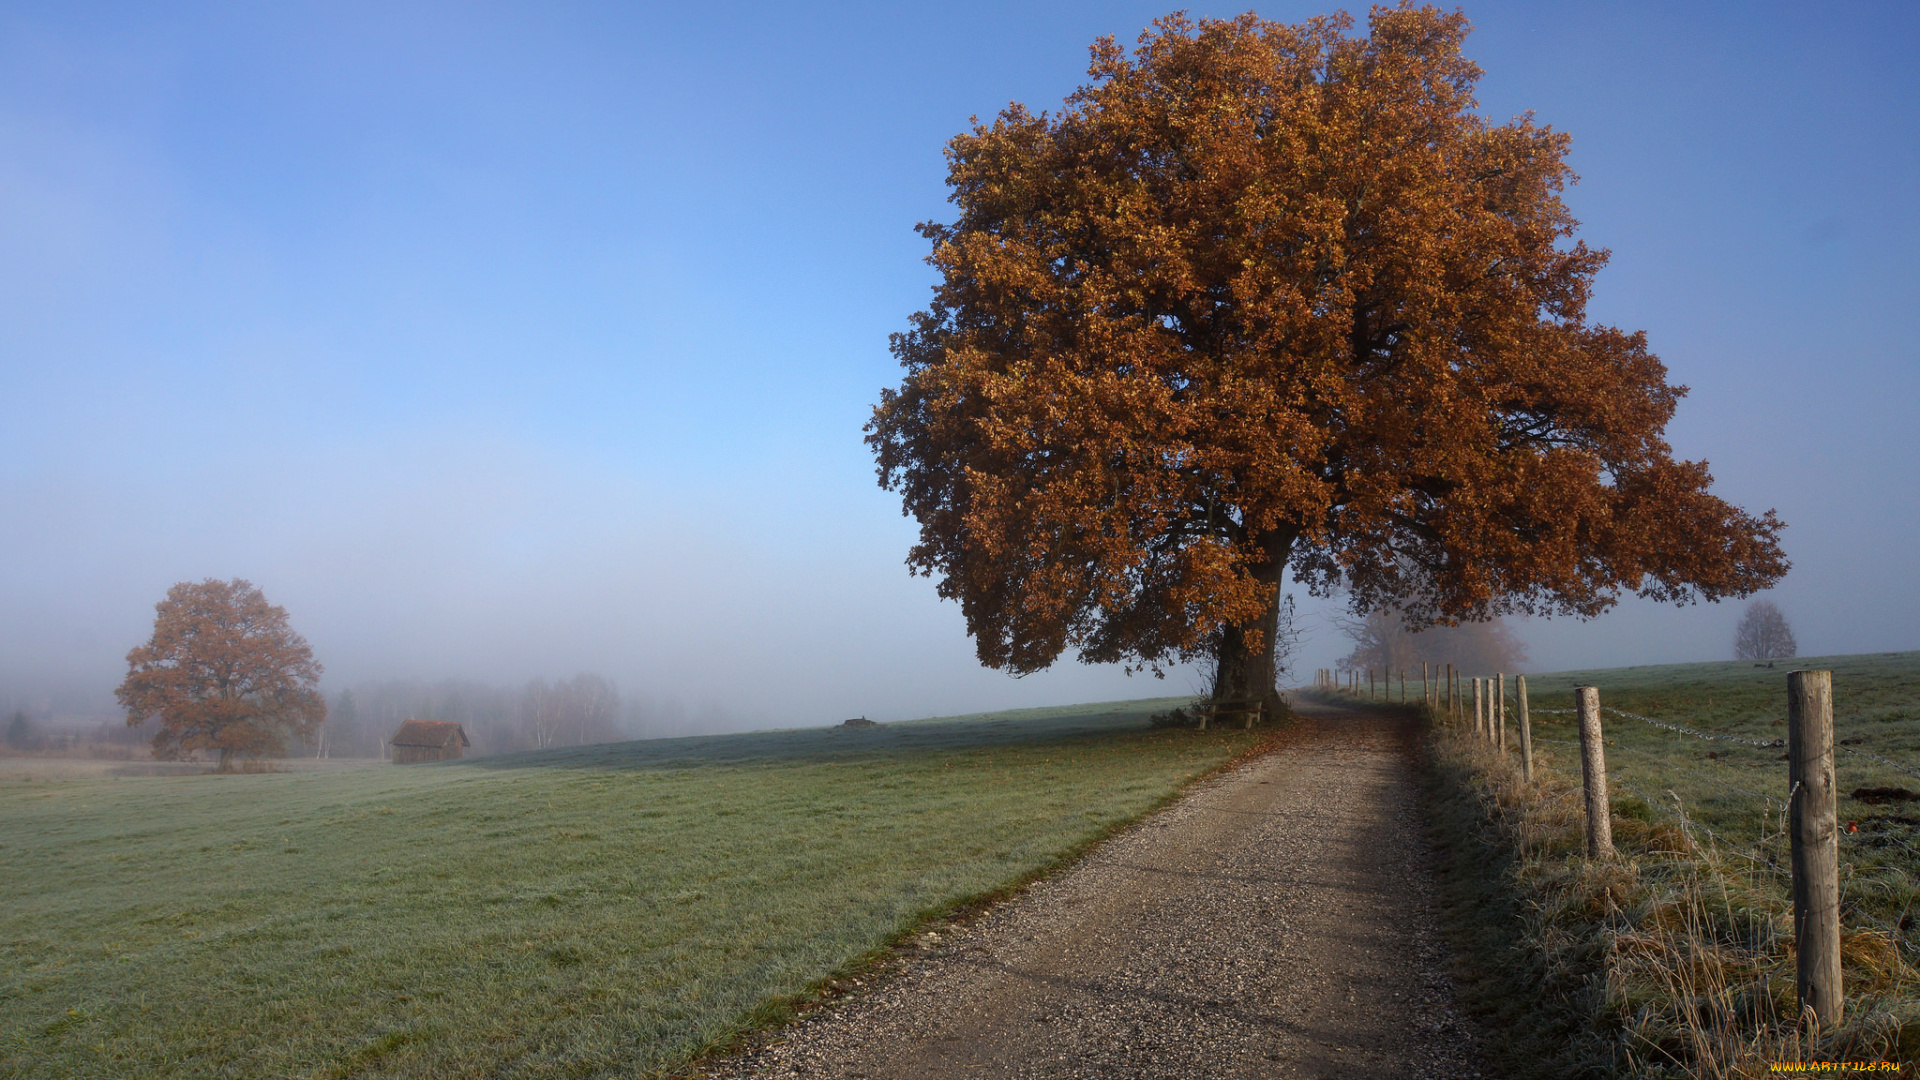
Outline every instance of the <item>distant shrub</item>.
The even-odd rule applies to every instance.
[[[1156,728],[1197,727],[1199,721],[1197,715],[1182,706],[1168,712],[1155,714],[1150,717],[1150,725]]]

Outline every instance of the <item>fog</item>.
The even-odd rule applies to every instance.
[[[1050,108],[1082,78],[1086,45],[1103,32],[1129,40],[1159,9],[1135,4],[928,10],[746,8],[717,13],[413,5],[193,9],[28,3],[0,13],[0,707],[110,720],[113,690],[171,583],[207,577],[251,579],[313,644],[329,692],[371,681],[459,678],[502,687],[595,671],[651,710],[713,730],[909,717],[1195,691],[1198,674],[1175,668],[1164,681],[1072,661],[1022,680],[979,668],[958,610],[902,567],[915,528],[874,481],[860,429],[881,387],[898,381],[886,344],[932,283],[912,223],[945,216],[941,142],[1012,98]],[[1490,3],[1469,7],[1487,115],[1528,110],[1574,134],[1582,238],[1615,251],[1592,307],[1595,320],[1641,329],[1690,393],[1669,432],[1679,455],[1712,460],[1721,494],[1751,510],[1779,509],[1794,570],[1773,593],[1807,654],[1920,648],[1920,438],[1920,352],[1911,333],[1920,141],[1915,12],[1899,5],[1816,19],[1793,9],[1626,7],[1590,13]],[[1666,609],[1629,600],[1601,619],[1517,622],[1534,670],[1726,658],[1740,603]],[[1340,601],[1302,597],[1302,672],[1330,663],[1349,646],[1328,617]],[[1261,14],[1290,21],[1324,9],[1284,4]]]

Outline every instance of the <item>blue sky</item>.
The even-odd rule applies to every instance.
[[[0,694],[100,702],[172,581],[245,575],[287,607],[339,686],[365,678],[466,676],[506,682],[589,669],[737,725],[877,718],[1154,693],[1160,686],[1078,664],[1020,681],[976,669],[958,612],[901,567],[913,530],[874,479],[859,432],[880,387],[898,381],[885,345],[932,284],[914,222],[946,217],[942,143],[1012,100],[1050,108],[1084,79],[1087,44],[1105,33],[1130,41],[1163,7],[1135,4],[717,6],[425,4],[160,5],[11,2],[0,9]],[[1784,516],[1794,572],[1774,593],[1810,653],[1920,648],[1919,348],[1910,329],[1920,284],[1920,10],[1909,5],[1487,4],[1469,6],[1484,113],[1500,120],[1524,110],[1573,135],[1581,237],[1614,253],[1591,310],[1596,320],[1644,330],[1690,395],[1669,432],[1680,455],[1709,459],[1727,498]],[[1725,656],[1738,605],[1671,610],[1630,603],[1598,621],[1524,624],[1537,669]],[[1327,663],[1345,644],[1322,624],[1302,662]],[[1258,12],[1290,22],[1329,8],[1285,3]]]

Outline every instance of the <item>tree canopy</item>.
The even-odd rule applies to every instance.
[[[286,610],[269,604],[260,590],[245,580],[208,581],[175,584],[157,606],[152,639],[128,653],[129,674],[115,693],[133,727],[157,716],[161,727],[153,739],[155,756],[172,761],[199,751],[216,751],[224,767],[230,758],[284,755],[289,734],[308,740],[328,712],[316,685],[322,671],[305,639],[289,627]]]
[[[1091,662],[1215,659],[1217,695],[1272,694],[1271,636],[1285,566],[1313,591],[1348,590],[1357,612],[1393,607],[1415,627],[1520,612],[1598,615],[1626,592],[1675,603],[1747,594],[1786,572],[1773,512],[1755,517],[1710,494],[1707,464],[1674,459],[1662,433],[1681,395],[1641,334],[1586,323],[1584,307],[1607,254],[1572,239],[1576,223],[1562,201],[1569,137],[1524,117],[1496,125],[1476,114],[1477,67],[1462,56],[1464,16],[1407,6],[1374,9],[1364,37],[1343,14],[1287,26],[1258,19],[1158,19],[1130,55],[1107,38],[1092,46],[1091,79],[1051,115],[1015,104],[947,144],[954,223],[920,225],[941,278],[931,302],[891,344],[906,377],[883,394],[867,431],[883,487],[898,490],[921,532],[907,562],[961,605],[983,663],[1021,673],[1046,667],[1070,646]]]

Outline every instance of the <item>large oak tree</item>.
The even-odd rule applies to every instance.
[[[961,604],[983,663],[1024,674],[1047,666],[1070,646],[1091,663],[1215,659],[1217,697],[1274,694],[1271,643],[1284,569],[1318,592],[1347,588],[1358,612],[1391,606],[1416,625],[1483,619],[1507,612],[1599,614],[1624,591],[1674,603],[1748,594],[1785,573],[1774,513],[1755,517],[1710,494],[1706,463],[1674,460],[1661,434],[1685,388],[1670,386],[1642,334],[1586,323],[1584,306],[1607,254],[1572,240],[1575,224],[1562,200],[1569,138],[1526,117],[1495,125],[1477,114],[1462,15],[1406,6],[1374,10],[1365,37],[1342,15],[1287,26],[1258,20],[1159,19],[1130,56],[1108,38],[1092,47],[1091,79],[1052,116],[1015,105],[948,144],[953,224],[922,224],[940,280],[932,303],[893,344],[906,378],[883,395],[868,430],[882,485],[899,491],[922,530],[908,562]]]
[[[260,590],[245,580],[210,580],[178,583],[157,606],[152,638],[128,653],[129,674],[116,692],[131,727],[157,716],[161,725],[152,742],[156,756],[170,761],[201,751],[217,752],[223,769],[234,759],[284,755],[288,734],[309,740],[328,712],[316,685],[322,671],[305,639],[290,628],[285,609],[269,604]]]

